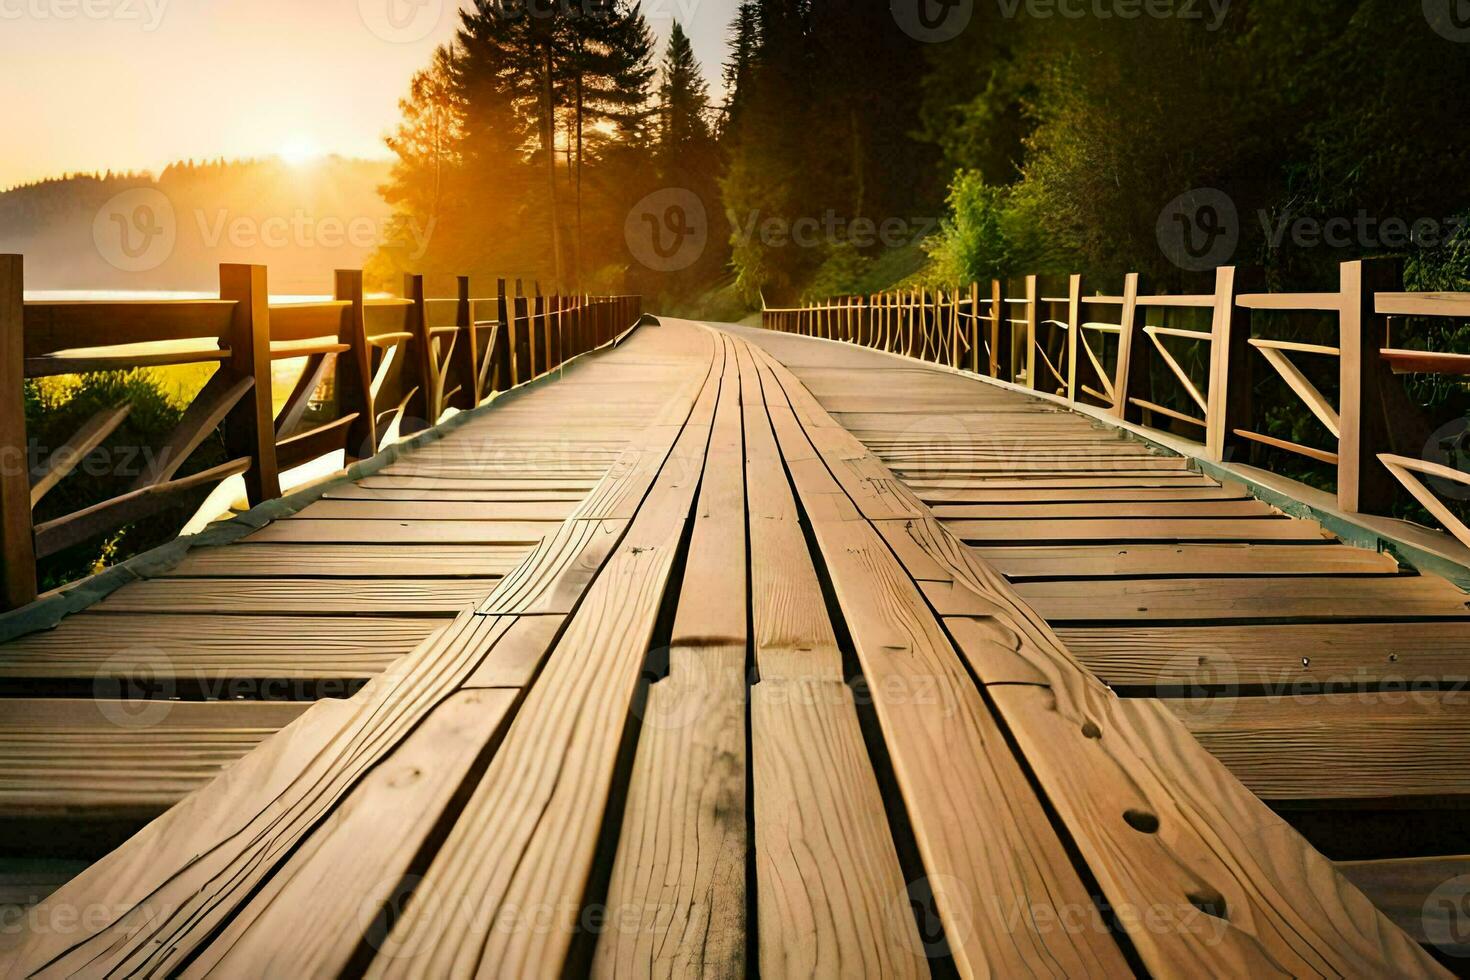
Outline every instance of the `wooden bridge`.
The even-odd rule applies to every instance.
[[[885,314],[889,301],[767,313],[767,331],[662,318],[589,344],[552,370],[371,461],[147,563],[84,609],[57,596],[15,613],[0,653],[0,805],[16,904],[0,955],[11,976],[554,976],[930,976],[1443,976],[1470,954],[1465,803],[1470,797],[1470,608],[1452,576],[1457,543],[1426,531],[1392,539],[1419,567],[1384,554],[1381,519],[1302,489],[1290,505],[1270,479],[1213,450],[1036,384],[1042,317],[1017,343],[1019,371],[1001,371],[1003,294],[984,317],[978,291]],[[68,614],[48,630],[23,631],[49,608]],[[1114,395],[1148,399],[1102,367]]]

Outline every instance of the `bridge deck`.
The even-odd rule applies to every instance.
[[[24,794],[65,784],[75,810],[107,806],[106,771],[159,792],[159,776],[226,768],[31,912],[14,956],[18,975],[85,973],[390,976],[612,974],[926,975],[941,960],[965,975],[1438,974],[1439,966],[1399,929],[1269,805],[1312,804],[1302,828],[1344,802],[1421,813],[1465,799],[1464,708],[1447,688],[1470,645],[1464,596],[1440,580],[1411,575],[1079,417],[972,380],[837,345],[664,321],[395,465],[227,548],[195,554],[168,576],[130,586],[50,634],[0,647],[7,685],[37,703],[91,681],[121,649],[152,643],[180,686],[224,678],[369,679],[353,697],[302,704],[203,703],[149,720],[146,705],[87,700],[74,724],[35,708],[37,762],[0,731],[0,804],[12,818],[57,805]],[[118,759],[83,775],[75,757],[38,778],[53,745],[86,744],[87,710],[137,712],[138,731],[107,743]],[[1403,673],[1437,679],[1411,709],[1285,685],[1351,675],[1370,695]],[[1344,864],[1401,923],[1423,875]],[[75,908],[106,910],[79,925],[49,927]]]

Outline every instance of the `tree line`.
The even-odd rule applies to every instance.
[[[401,218],[436,228],[425,271],[509,273],[593,289],[629,289],[678,305],[719,300],[729,307],[883,288],[905,279],[955,283],[1035,272],[1145,273],[1162,289],[1211,264],[1263,264],[1278,285],[1322,284],[1340,259],[1374,254],[1405,254],[1415,281],[1435,288],[1468,288],[1470,191],[1460,174],[1466,146],[1470,45],[1425,5],[1394,0],[1259,0],[1150,6],[1150,15],[1121,16],[1124,3],[1101,0],[1064,17],[1056,4],[984,2],[938,6],[939,14],[965,18],[952,32],[873,0],[741,0],[730,25],[722,92],[711,94],[681,26],[659,51],[637,4],[626,0],[548,0],[544,10],[520,0],[474,0],[452,41],[414,78],[392,146],[397,162],[385,194]],[[704,210],[698,253],[676,271],[653,269],[637,255],[639,204],[671,187],[693,194]],[[654,214],[649,233],[688,231]]]

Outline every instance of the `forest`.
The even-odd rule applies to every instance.
[[[1208,265],[1260,265],[1277,287],[1321,285],[1346,257],[1402,255],[1413,288],[1465,289],[1470,263],[1470,187],[1463,178],[1470,54],[1463,28],[1434,5],[1390,0],[1042,3],[1029,0],[908,6],[855,0],[742,0],[731,24],[721,92],[710,92],[683,28],[659,48],[636,2],[610,0],[528,7],[522,0],[474,0],[457,33],[414,78],[390,145],[396,160],[385,194],[399,221],[437,228],[420,266],[431,272],[522,273],[591,290],[624,289],[657,298],[658,307],[727,318],[780,302],[915,283],[960,283],[1030,273],[1084,272],[1103,280],[1136,270],[1162,291]],[[379,259],[384,274],[410,263],[389,248]],[[1180,235],[1204,236],[1192,250]]]

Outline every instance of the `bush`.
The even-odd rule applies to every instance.
[[[67,515],[129,491],[157,460],[157,451],[181,419],[188,399],[170,396],[170,388],[178,388],[158,371],[139,370],[31,380],[25,384],[25,414],[31,466],[48,457],[96,414],[126,404],[132,406],[127,420],[43,499],[33,515],[38,525]],[[112,564],[170,541],[193,513],[187,508],[176,508],[111,533],[100,541],[90,541],[42,560],[38,570],[41,588],[46,590],[95,573]],[[225,461],[223,441],[216,431],[196,451],[179,475],[197,472]]]

